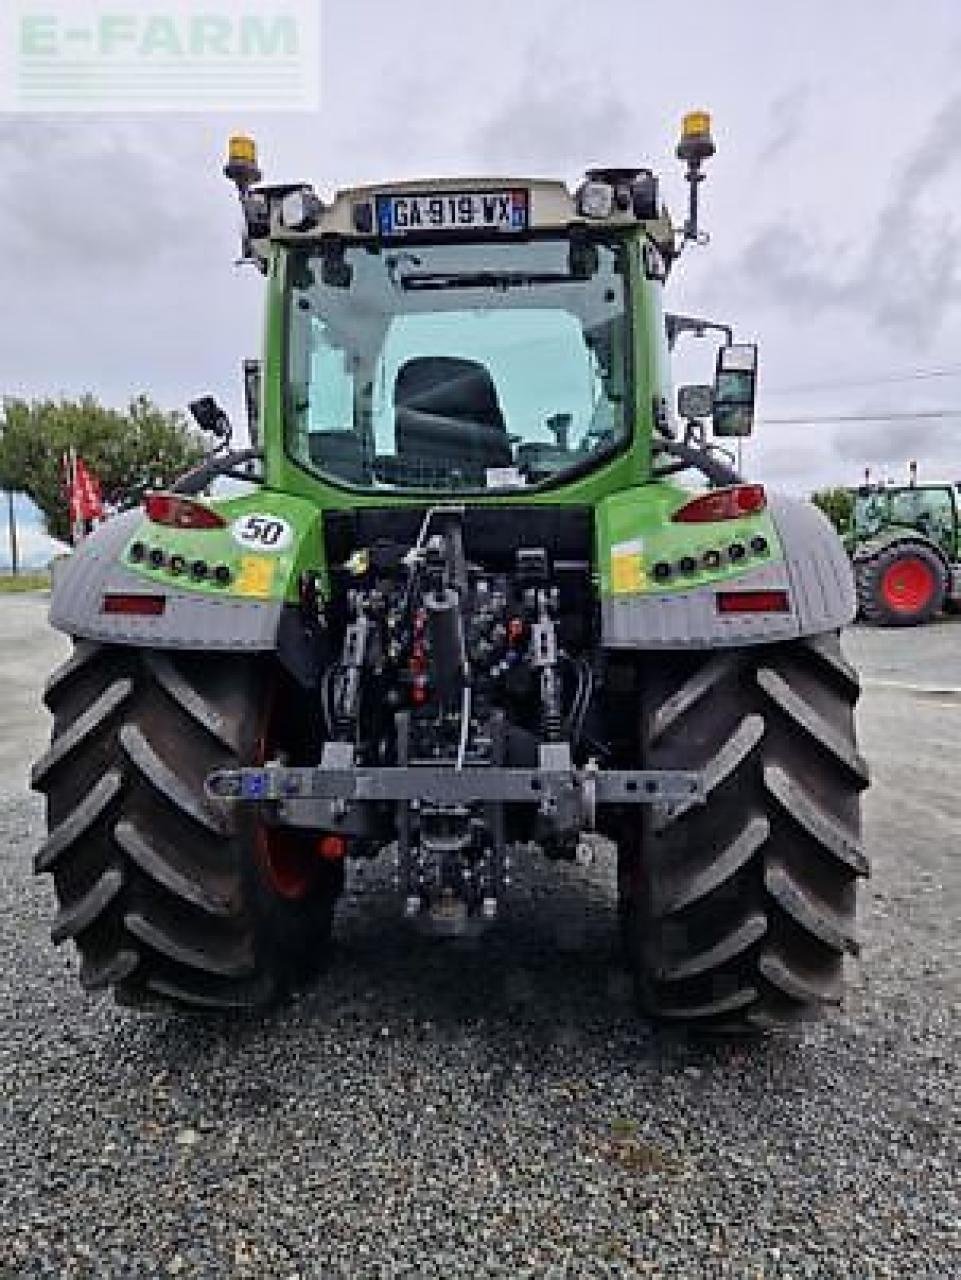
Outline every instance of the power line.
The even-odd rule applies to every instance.
[[[961,365],[951,365],[931,370],[919,370],[890,375],[881,375],[870,378],[842,379],[817,383],[808,383],[785,386],[763,387],[764,394],[776,395],[795,394],[849,388],[854,389],[875,386],[881,384],[891,384],[945,378],[961,378]]]
[[[825,424],[844,422],[866,422],[915,421],[921,419],[961,419],[961,407],[950,409],[940,409],[894,412],[863,413],[777,417],[762,415],[758,420],[763,424],[794,425]]]

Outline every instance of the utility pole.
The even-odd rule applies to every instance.
[[[8,524],[12,575],[17,576],[19,572],[19,554],[14,499],[14,494],[12,490],[8,490]]]

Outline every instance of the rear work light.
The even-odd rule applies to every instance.
[[[161,616],[165,613],[166,596],[137,593],[115,593],[103,595],[101,612],[110,615],[141,616],[156,617]]]
[[[717,612],[721,615],[771,613],[785,613],[790,611],[790,602],[788,592],[783,590],[732,590],[716,593]]]
[[[762,512],[766,506],[766,494],[763,484],[748,484],[710,491],[687,502],[675,512],[671,518],[675,523],[706,523],[729,520]]]
[[[223,528],[227,522],[218,512],[197,501],[169,493],[152,493],[145,498],[144,504],[147,517],[153,522],[161,525],[184,529],[216,529]]]

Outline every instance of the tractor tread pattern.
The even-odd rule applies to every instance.
[[[153,977],[146,982],[147,989],[166,1002],[202,1011],[223,1012],[250,1010],[269,1002],[275,993],[268,982],[240,987],[236,986],[220,991],[210,989],[198,990],[167,978]]]
[[[801,1005],[840,1004],[842,997],[841,977],[837,973],[824,977],[802,971],[777,949],[772,947],[763,949],[758,959],[759,971],[771,985],[783,992],[785,996]]]
[[[764,719],[759,715],[753,714],[745,717],[723,744],[703,766],[704,783],[708,797],[733,775],[760,743],[764,735]],[[700,802],[691,798],[665,807],[663,812],[657,814],[656,821],[661,830],[676,822],[695,808],[700,807]]]
[[[338,883],[324,880],[311,898],[291,904],[272,894],[255,858],[253,831],[226,809],[218,811],[205,795],[204,780],[212,769],[254,758],[261,706],[276,674],[259,658],[188,653],[165,654],[82,642],[48,683],[48,702],[55,719],[52,745],[33,771],[33,781],[46,796],[48,833],[34,860],[37,873],[52,873],[59,908],[52,928],[55,943],[72,940],[80,953],[80,984],[89,992],[111,991],[119,1004],[134,1008],[240,1009],[261,1006],[317,973],[326,951]]]
[[[133,692],[133,682],[126,677],[113,682],[63,733],[58,736],[49,749],[34,765],[31,771],[30,785],[35,790],[44,786],[50,773],[70,757],[116,713],[130,698]]]
[[[134,724],[129,723],[122,726],[119,736],[120,746],[132,765],[150,784],[158,792],[175,807],[213,835],[222,836],[227,834],[226,824],[222,816],[216,813],[205,803],[200,794],[189,786],[158,754],[140,728]]]
[[[92,992],[105,990],[131,978],[139,966],[140,960],[139,953],[132,949],[124,948],[101,960],[91,956],[85,956],[80,966],[80,981],[84,990]]]
[[[240,945],[227,949],[217,948],[207,943],[189,941],[169,926],[140,912],[128,912],[124,917],[124,924],[130,933],[148,947],[187,969],[224,977],[246,977],[254,970],[254,959],[249,947]]]
[[[232,915],[237,907],[231,897],[214,891],[200,879],[187,875],[163,855],[156,840],[149,837],[133,820],[121,820],[114,829],[114,838],[122,850],[145,874],[175,897],[211,916],[224,917]]]
[[[865,877],[870,874],[870,866],[860,841],[852,838],[847,829],[829,815],[803,787],[795,783],[784,769],[776,765],[770,765],[764,769],[764,781],[767,792],[778,801],[784,813],[798,823],[823,848],[858,876]]]
[[[746,986],[698,1004],[675,1005],[663,1004],[658,1008],[657,1013],[660,1018],[672,1020],[699,1021],[726,1016],[749,1008],[758,999],[758,992],[754,987]]]
[[[813,739],[834,756],[838,763],[859,779],[862,786],[866,786],[869,780],[869,773],[865,761],[850,740],[832,726],[793,689],[786,679],[773,670],[763,668],[757,672],[757,681],[763,691]]]
[[[112,867],[105,870],[87,891],[68,905],[62,905],[51,929],[53,944],[58,945],[88,929],[100,918],[124,887],[124,875],[120,869]]]
[[[861,691],[861,682],[859,674],[852,664],[845,658],[832,634],[809,637],[805,642],[808,652],[822,668],[830,672],[839,679],[843,691],[848,697],[856,701]]]
[[[45,682],[42,698],[45,705],[51,710],[62,693],[74,680],[80,674],[99,658],[102,647],[94,642],[77,640],[70,657],[57,667]]]
[[[707,1031],[754,1031],[794,1023],[809,1012],[840,1001],[843,958],[856,953],[855,889],[870,868],[860,840],[859,797],[869,773],[855,743],[854,710],[861,682],[841,653],[837,634],[738,651],[727,660],[687,653],[645,661],[641,674],[643,767],[700,769],[707,777],[707,803],[673,808],[654,806],[623,826],[620,876],[625,932],[642,1006],[653,1018],[692,1022]]]
[[[197,688],[186,676],[169,655],[153,650],[146,655],[147,666],[156,682],[181,709],[229,750],[235,753],[239,750],[239,725],[220,712]]]
[[[719,654],[709,660],[669,698],[657,709],[652,718],[649,733],[650,742],[655,743],[679,723],[681,719],[722,681],[729,676],[732,664],[737,660],[729,654]]]
[[[843,916],[821,900],[797,878],[775,855],[771,853],[765,861],[764,880],[768,893],[795,922],[825,945],[840,954],[847,952],[857,955],[859,948],[854,932]]]
[[[663,963],[658,975],[661,980],[667,982],[678,982],[719,968],[744,952],[765,936],[768,926],[767,918],[763,912],[753,912],[717,942],[705,950],[688,955],[683,960]]]
[[[79,843],[121,793],[123,786],[123,779],[119,770],[112,769],[105,773],[88,793],[63,820],[50,831],[35,857],[34,868],[37,873],[50,872],[60,862],[65,853]]]
[[[758,815],[749,820],[746,824],[706,867],[697,872],[684,875],[676,874],[673,878],[663,877],[655,887],[653,906],[655,917],[662,917],[678,912],[707,897],[731,879],[745,867],[766,842],[770,834],[770,824],[766,817]]]

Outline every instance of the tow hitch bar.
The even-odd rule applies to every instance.
[[[685,808],[705,802],[705,781],[701,772],[677,770],[602,770],[592,763],[581,769],[551,759],[552,746],[544,746],[539,767],[462,767],[426,764],[391,767],[355,766],[351,744],[327,743],[320,766],[287,766],[278,764],[214,771],[207,779],[207,793],[215,799],[277,806],[276,820],[283,826],[328,827],[332,814],[344,819],[350,809],[364,804],[390,802],[432,805],[469,804],[536,804],[542,815],[555,817],[563,825],[593,831],[599,805],[664,804]]]

